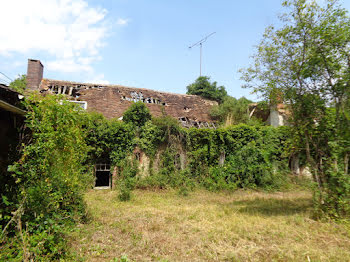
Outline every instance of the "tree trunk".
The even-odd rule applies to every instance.
[[[223,166],[225,161],[225,151],[223,151],[225,150],[221,151],[219,161],[219,166]]]
[[[310,146],[309,142],[308,135],[307,131],[305,131],[305,141],[306,151],[307,161],[311,166],[311,172],[313,175],[314,180],[316,181],[320,190],[322,189],[321,181],[318,172],[318,167],[314,160],[311,156],[310,150]]]
[[[291,158],[291,169],[293,174],[296,175],[300,175],[300,171],[299,158],[299,154],[295,155],[293,153],[293,156]]]
[[[349,153],[345,153],[344,158],[344,173],[347,174],[348,174],[349,160]]]

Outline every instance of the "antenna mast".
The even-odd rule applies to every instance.
[[[200,47],[200,75],[201,77],[202,65],[202,44],[211,36],[217,32],[213,32],[194,44],[190,46],[189,45],[189,49],[193,49],[192,48],[199,45]]]

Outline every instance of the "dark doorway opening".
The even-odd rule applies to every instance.
[[[95,187],[110,187],[110,171],[96,171],[96,178]]]

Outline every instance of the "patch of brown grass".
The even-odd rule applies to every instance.
[[[269,193],[240,191],[233,193],[213,193],[205,191],[197,191],[186,197],[181,197],[174,191],[151,192],[147,191],[135,191],[133,199],[129,202],[120,202],[117,197],[118,191],[88,191],[86,198],[91,218],[89,223],[79,225],[79,229],[73,236],[72,244],[75,251],[84,257],[86,261],[111,261],[124,255],[133,261],[350,261],[350,239],[349,228],[345,225],[318,222],[310,219],[311,199],[311,194],[306,192]]]

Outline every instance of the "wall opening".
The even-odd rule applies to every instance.
[[[95,188],[110,188],[112,187],[111,182],[112,178],[111,180],[110,165],[108,164],[96,164],[95,172],[95,176],[96,180],[95,181]]]
[[[110,182],[110,171],[96,171],[96,178],[95,187],[111,187]]]

